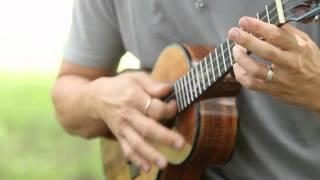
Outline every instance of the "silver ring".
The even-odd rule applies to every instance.
[[[152,100],[151,96],[146,103],[144,109],[143,113],[146,115],[147,115],[147,113],[150,107]]]
[[[269,65],[268,64],[268,69],[267,76],[265,81],[267,82],[271,82],[273,78],[274,73],[271,66]]]

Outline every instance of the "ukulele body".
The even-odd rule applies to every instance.
[[[198,101],[189,107],[175,118],[168,127],[180,133],[186,139],[186,144],[182,150],[178,151],[156,142],[152,142],[156,148],[166,155],[170,163],[166,169],[160,171],[155,165],[148,173],[142,172],[134,172],[134,167],[126,163],[119,144],[114,140],[110,139],[102,141],[102,152],[104,164],[104,169],[107,179],[116,180],[136,179],[139,180],[170,180],[174,179],[185,180],[189,180],[200,179],[202,172],[209,166],[217,166],[225,164],[230,158],[232,154],[236,140],[238,122],[235,96],[239,93],[240,85],[232,78],[221,79],[205,92]],[[205,57],[213,49],[203,46],[179,45],[175,44],[166,48],[161,54],[150,76],[155,80],[173,83],[185,74],[191,68],[193,64]]]

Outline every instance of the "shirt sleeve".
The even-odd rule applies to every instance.
[[[72,63],[91,67],[102,68],[115,68],[119,61],[120,57],[125,51],[122,43],[113,2],[112,0],[74,0],[73,15],[70,33],[65,46],[64,53],[64,59]]]

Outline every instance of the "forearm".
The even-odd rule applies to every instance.
[[[71,75],[67,75],[59,78],[56,82],[52,91],[52,97],[56,112],[57,117],[62,125],[68,132],[72,134],[76,134],[85,138],[92,138],[105,135],[108,130],[106,125],[97,115],[93,110],[92,97],[92,91],[91,87],[92,81],[88,79],[78,76]]]

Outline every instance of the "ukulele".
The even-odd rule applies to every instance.
[[[175,119],[174,119],[163,124],[183,135],[186,141],[186,145],[179,151],[173,149],[158,142],[151,142],[159,151],[165,155],[170,163],[165,169],[160,170],[154,165],[148,173],[141,171],[128,162],[126,162],[120,146],[114,138],[102,139],[102,152],[105,174],[108,180],[125,180],[129,179],[144,180],[170,180],[174,179],[185,180],[189,180],[200,179],[203,171],[209,166],[220,166],[225,164],[231,157],[235,145],[238,125],[236,102],[236,98],[240,85],[233,79],[224,78],[232,69],[234,61],[232,49],[236,44],[228,39],[214,49],[205,46],[185,45],[174,44],[169,46],[161,53],[153,70],[150,76],[155,80],[169,82],[173,84],[172,92],[163,100],[168,101],[172,99],[176,100],[178,109],[178,113]],[[311,19],[319,20],[320,8],[320,0],[287,0],[283,2],[282,0],[273,0],[260,11],[256,14],[256,18],[262,21],[279,26],[291,21],[301,21],[305,22]]]

